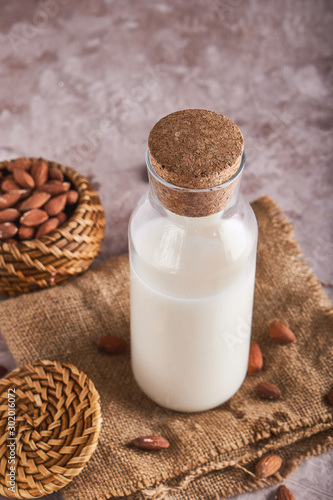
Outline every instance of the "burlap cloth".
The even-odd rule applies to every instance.
[[[1,331],[17,361],[21,364],[40,359],[60,360],[74,364],[92,379],[101,396],[103,423],[98,449],[81,474],[62,490],[64,498],[70,500],[97,500],[129,495],[133,498],[214,499],[259,488],[281,480],[304,458],[321,453],[333,446],[332,409],[326,404],[325,396],[332,386],[332,327],[333,311],[316,278],[310,271],[295,240],[292,227],[273,200],[265,196],[252,204],[260,226],[253,331],[253,337],[262,347],[266,367],[261,373],[247,378],[239,391],[230,401],[214,410],[195,414],[176,413],[161,408],[147,398],[137,387],[132,377],[129,354],[112,357],[98,353],[94,344],[98,337],[108,334],[129,338],[129,294],[128,259],[126,255],[114,258],[92,271],[61,286],[6,301],[0,305]],[[258,458],[268,451],[276,451],[284,460],[281,472],[266,480],[258,480],[251,473]],[[144,434],[161,434],[170,441],[170,448],[161,452],[145,452],[125,446],[131,439]],[[275,319],[288,325],[297,335],[297,343],[282,348],[269,339],[267,327]],[[283,399],[275,402],[261,400],[253,394],[255,385],[262,380],[273,382],[282,389]]]

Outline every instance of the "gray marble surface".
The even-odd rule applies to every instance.
[[[227,115],[239,125],[245,137],[248,160],[241,187],[250,201],[265,193],[275,198],[294,224],[297,238],[310,264],[331,298],[333,277],[332,184],[333,75],[332,62],[333,3],[329,0],[198,0],[188,1],[110,0],[0,0],[0,160],[20,155],[41,156],[73,166],[91,179],[106,209],[107,229],[99,261],[127,250],[127,220],[137,200],[147,188],[144,157],[149,130],[160,117],[173,111],[190,107],[212,109]],[[306,461],[286,482],[299,499],[333,499],[333,452]],[[274,499],[274,488],[234,497],[238,499]],[[0,363],[14,368],[14,362],[3,341],[0,345]]]

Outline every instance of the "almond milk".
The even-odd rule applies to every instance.
[[[134,375],[139,385],[148,396],[162,406],[179,411],[200,411],[215,407],[227,400],[240,388],[246,374],[251,328],[255,267],[254,237],[245,229],[242,223],[236,220],[227,220],[221,223],[219,214],[198,219],[183,217],[172,214],[172,223],[166,218],[161,217],[141,226],[135,238],[135,252],[131,265],[131,302],[132,364]]]
[[[229,118],[212,111],[194,109],[175,112],[159,120],[150,132],[146,159],[150,191],[138,204],[132,215],[129,228],[131,328],[131,354],[133,375],[144,393],[157,403],[172,410],[188,412],[205,411],[220,405],[235,394],[244,380],[247,370],[251,332],[257,237],[257,224],[252,208],[239,194],[240,181],[245,162],[244,141],[241,131]]]

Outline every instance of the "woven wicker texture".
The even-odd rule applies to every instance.
[[[87,270],[98,254],[104,235],[105,220],[104,211],[98,195],[92,188],[86,178],[78,174],[75,170],[53,162],[45,160],[50,167],[60,168],[66,179],[70,181],[79,194],[78,204],[72,216],[61,226],[48,235],[29,241],[19,242],[15,245],[0,241],[0,294],[12,296],[48,287],[61,282],[74,275],[79,274]],[[0,162],[0,170],[6,167],[11,161]]]
[[[48,361],[41,361],[34,364],[29,364],[13,371],[0,381],[0,493],[9,498],[37,498],[57,490],[68,484],[73,478],[79,474],[93,453],[97,446],[101,423],[101,414],[98,394],[93,383],[86,375],[71,364]],[[16,457],[16,472],[14,493],[8,489],[10,450],[7,445],[12,443],[8,420],[15,413],[14,434],[16,438],[16,450],[12,452]]]

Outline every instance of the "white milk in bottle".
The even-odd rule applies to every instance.
[[[131,345],[132,367],[136,381],[144,392],[157,403],[170,409],[187,412],[208,410],[226,401],[239,389],[246,375],[251,332],[257,236],[257,224],[251,207],[239,194],[239,182],[244,167],[243,138],[237,126],[223,115],[203,110],[185,110],[168,116],[158,122],[152,130],[148,141],[147,163],[150,181],[150,193],[142,199],[132,216],[130,224],[131,320]]]

